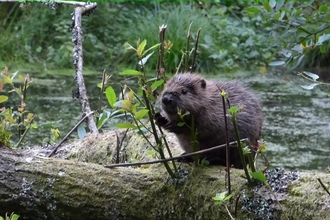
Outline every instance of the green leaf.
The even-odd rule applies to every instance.
[[[227,196],[226,196],[224,200],[225,201],[230,200],[228,199],[232,198],[232,194],[231,194]]]
[[[86,131],[84,125],[80,125],[77,130],[78,136],[80,139],[84,138],[86,135]]]
[[[321,45],[319,48],[321,53],[324,54],[325,54],[327,50],[327,46],[325,45]]]
[[[321,36],[320,36],[317,43],[314,45],[318,45],[316,46],[321,45],[322,45],[324,41],[329,41],[330,39],[330,34],[325,34]]]
[[[20,216],[16,214],[12,213],[10,217],[10,220],[18,220],[18,219]],[[0,217],[0,219],[1,219],[1,218]]]
[[[285,61],[274,61],[267,64],[270,66],[280,66],[285,64]]]
[[[275,15],[275,20],[279,20],[281,16],[281,12],[277,12]]]
[[[129,100],[123,100],[122,104],[122,108],[128,111],[132,111],[132,102]]]
[[[314,83],[306,86],[301,86],[302,88],[308,90],[312,90],[315,86],[320,85],[318,83]]]
[[[225,191],[221,193],[217,193],[216,196],[212,198],[213,200],[218,201],[220,202],[229,200],[232,196],[232,194],[227,195],[228,193],[229,192]]]
[[[161,80],[155,81],[151,86],[152,90],[154,90],[158,88],[160,86],[164,84],[164,80],[162,78]]]
[[[233,114],[238,112],[239,111],[239,107],[235,106],[233,106],[227,111],[231,114]]]
[[[127,75],[134,76],[144,75],[140,72],[135,70],[129,69],[127,70],[125,70],[119,73],[119,75],[126,75],[129,76]]]
[[[276,6],[275,10],[277,11],[281,11],[280,10],[284,3],[284,0],[276,0]]]
[[[15,78],[18,73],[18,71],[14,72],[11,78],[12,81],[14,78]],[[26,80],[21,81],[24,82]]]
[[[137,126],[133,124],[129,123],[120,123],[115,125],[117,126],[115,127],[120,128],[128,128],[137,129]]]
[[[325,4],[319,7],[319,12],[322,13],[326,13],[328,11],[328,7],[327,4]]]
[[[245,10],[245,11],[249,13],[253,14],[261,12],[262,11],[258,8],[254,7],[247,7],[243,9]]]
[[[108,111],[104,111],[100,114],[99,119],[97,124],[97,128],[100,129],[105,123],[109,118],[110,116],[110,112]]]
[[[0,95],[0,103],[6,102],[8,100],[8,96],[2,95]]]
[[[180,127],[184,126],[185,124],[185,122],[179,122],[176,124]]]
[[[264,5],[264,8],[268,13],[271,12],[272,8],[269,3],[268,0],[264,0],[263,7]]]
[[[11,78],[9,76],[5,76],[4,79],[5,83],[12,84],[13,83]]]
[[[137,113],[136,111],[135,118],[137,120],[139,120],[145,116],[149,111],[148,109],[143,109],[139,110]]]
[[[113,86],[108,86],[110,87],[107,87],[106,91],[105,91],[108,102],[112,108],[116,107],[114,105],[115,102],[116,104],[117,97],[116,99],[116,94],[113,88],[111,87]]]
[[[296,16],[300,15],[303,11],[302,9],[297,9],[299,10],[296,10],[295,14]]]
[[[149,51],[153,49],[154,49],[160,45],[160,43],[159,43],[157,44],[156,44],[144,51],[143,56]]]
[[[126,42],[124,45],[125,50],[132,50],[130,49],[135,50],[137,50],[135,48],[128,43]]]
[[[37,129],[38,127],[36,123],[32,123],[30,126],[31,129]]]
[[[286,13],[291,14],[290,10],[289,10],[286,8],[281,8],[281,11]]]
[[[266,182],[266,178],[264,174],[265,173],[263,173],[259,171],[260,172],[252,172],[251,175],[252,177],[258,180],[259,180],[264,183]]]
[[[123,105],[123,101],[125,100],[121,100],[117,101],[115,104],[114,102],[114,107],[116,107],[121,108]]]
[[[147,61],[151,56],[154,52],[153,50],[153,52],[149,54],[145,57],[140,60],[139,65],[143,66],[144,65],[145,65]]]
[[[269,6],[270,4],[271,8],[274,8],[276,5],[276,1],[274,0],[269,0]]]
[[[148,151],[147,151],[146,155],[154,157],[156,155],[154,151],[150,150]]]
[[[137,49],[137,53],[138,57],[142,57],[144,49],[146,45],[147,41],[145,40],[143,40],[140,44]]]
[[[319,77],[319,76],[313,73],[305,71],[303,71],[303,74],[307,75],[309,77],[315,81],[320,78]]]
[[[247,155],[247,154],[251,153],[251,149],[247,146],[243,148],[243,155]]]

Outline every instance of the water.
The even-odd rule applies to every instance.
[[[269,161],[272,167],[280,166],[290,170],[323,170],[329,165],[330,145],[330,116],[329,112],[330,104],[330,98],[327,98],[327,94],[330,93],[330,87],[320,86],[311,91],[302,89],[300,86],[310,84],[307,81],[293,74],[284,75],[279,73],[269,73],[264,75],[259,74],[252,76],[246,76],[238,75],[234,77],[243,80],[255,90],[262,100],[264,116],[265,117],[262,137],[267,143],[267,149],[266,153]],[[60,129],[62,137],[82,118],[81,108],[79,100],[72,98],[72,90],[76,90],[76,85],[73,77],[61,77],[53,79],[35,79],[28,91],[29,100],[27,103],[27,109],[37,115],[36,121],[40,127],[37,131],[32,131],[27,138],[29,144],[37,144],[41,145],[44,139],[50,135],[50,126],[41,126],[41,123],[62,120],[52,126]],[[99,90],[95,85],[102,80],[98,77],[94,76],[85,78],[93,110],[97,108]],[[114,125],[106,125],[110,128]],[[289,81],[287,77],[291,78]]]
[[[258,76],[249,80],[253,88],[255,88],[262,100],[265,119],[263,133],[263,138],[267,143],[267,153],[270,163],[273,167],[281,166],[291,170],[322,170],[329,165],[330,153],[330,100],[327,96],[330,91],[330,87],[323,86],[317,87],[312,91],[301,88],[301,85],[307,85],[311,83],[293,74],[289,74],[290,82],[283,74],[268,74],[263,77]]]

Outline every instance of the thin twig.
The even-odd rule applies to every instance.
[[[244,156],[243,151],[240,140],[239,142],[238,140],[238,152],[239,152],[242,164],[246,177],[248,181],[249,186],[252,186],[252,182],[253,183],[248,170],[246,165],[245,154]],[[239,132],[237,122],[236,113],[232,115],[232,121],[234,128],[235,133],[236,135],[236,139],[239,140]]]
[[[34,116],[29,123],[29,125],[25,130],[23,134],[21,135],[19,140],[15,147],[18,148],[21,144],[27,133],[30,129],[31,127],[31,125],[34,119]]]
[[[330,193],[326,186],[324,185],[320,178],[317,178],[318,181],[321,185],[324,190],[330,195]]]
[[[119,163],[120,150],[122,146],[122,144],[124,140],[125,139],[127,134],[129,130],[130,129],[126,129],[122,138],[120,140],[118,134],[119,133],[115,132],[117,141],[117,147],[116,145],[117,150],[116,155],[116,163]]]
[[[100,92],[99,99],[98,111],[101,111],[102,101],[104,89],[106,70],[107,69],[104,69],[102,75],[102,80]]]
[[[49,157],[50,157],[54,154],[55,154],[57,150],[67,139],[77,128],[80,124],[84,122],[86,118],[87,118],[91,115],[95,113],[95,111],[91,111],[93,112],[90,112],[83,117],[68,133],[61,141],[57,146],[56,144],[56,146],[48,156]]]
[[[159,43],[160,41],[159,50],[157,63],[156,76],[156,80],[158,80],[162,77],[163,77],[165,81],[165,77],[164,60],[164,48],[165,34],[167,26],[167,25],[164,24],[159,27]]]
[[[183,155],[178,156],[165,159],[156,160],[152,161],[145,162],[129,163],[113,164],[103,166],[106,168],[124,167],[131,166],[139,166],[149,164],[162,163],[175,160],[182,159],[184,158],[202,154],[206,152],[212,151],[218,149],[224,148],[226,145],[227,144],[223,144],[214,147],[198,151],[192,153],[188,153]],[[235,141],[234,141],[229,143],[231,145],[235,145],[239,142]],[[245,138],[240,140],[241,142],[246,141],[249,139]],[[238,147],[236,146],[231,146],[234,147]]]
[[[187,36],[186,48],[185,55],[185,61],[184,70],[185,72],[188,71],[189,53],[190,55],[189,50],[189,46],[191,34],[190,30],[193,22],[191,22],[188,29]]]
[[[232,220],[235,220],[235,217],[234,219],[230,212],[226,204],[225,207],[226,209],[228,214]]]
[[[237,198],[235,202],[235,207],[234,216],[237,216],[238,207],[240,196],[241,198],[241,193],[239,193]]]
[[[330,83],[327,83],[316,81],[304,75],[304,74],[300,72],[299,71],[298,76],[301,76],[306,79],[312,82],[317,83],[320,85],[325,85],[330,86]]]
[[[229,138],[228,125],[226,113],[226,108],[225,99],[224,95],[221,95],[223,104],[223,110],[225,126],[226,140],[226,161],[227,175],[227,180],[228,194],[231,194],[231,190],[230,173],[230,159],[229,142]],[[221,90],[221,94],[225,91]],[[220,88],[219,89],[220,91]]]
[[[182,65],[182,64],[184,60],[185,54],[182,50],[182,55],[179,63],[177,67],[176,68],[176,73],[174,74],[178,74]]]
[[[120,141],[117,131],[115,132],[116,136],[116,163],[119,163],[119,157],[120,145]]]
[[[197,32],[197,38],[195,44],[193,59],[192,64],[190,68],[190,73],[193,73],[195,70],[196,66],[195,61],[196,63],[196,59],[198,52],[198,45],[201,29],[200,27]]]

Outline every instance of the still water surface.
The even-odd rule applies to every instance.
[[[249,76],[233,75],[229,77],[220,77],[220,79],[236,78],[245,82],[254,89],[261,99],[263,104],[264,119],[264,124],[262,137],[267,143],[267,149],[266,153],[272,167],[280,166],[292,170],[324,170],[330,163],[330,100],[327,96],[330,92],[330,88],[325,86],[320,86],[311,91],[302,89],[300,86],[309,84],[307,81],[293,74],[272,73]],[[57,126],[61,132],[62,138],[80,119],[82,114],[80,104],[77,99],[72,99],[72,92],[76,87],[73,77],[61,77],[52,79],[35,79],[28,92],[29,100],[27,103],[27,109],[37,115],[36,122],[40,124],[47,121],[57,121],[61,119]],[[85,78],[93,109],[97,108],[99,90],[95,85],[102,80],[96,76]],[[41,144],[43,139],[50,134],[50,127],[42,126],[38,130],[31,133],[27,138],[30,144]],[[114,125],[109,124],[108,128]]]

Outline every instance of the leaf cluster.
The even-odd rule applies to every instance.
[[[298,2],[282,0],[278,1],[265,1],[261,4],[245,8],[245,10],[251,17],[262,16],[267,21],[267,28],[270,32],[271,46],[276,49],[268,61],[277,60],[269,63],[272,66],[284,65],[289,66],[293,69],[299,68],[318,67],[323,67],[328,66],[330,41],[330,18],[329,3],[325,1],[320,2],[312,0],[307,2]]]
[[[2,72],[0,78],[0,91],[5,91],[8,93],[14,93],[18,96],[20,100],[20,105],[16,110],[12,107],[2,107],[0,110],[0,144],[6,146],[11,147],[13,146],[18,147],[22,141],[26,134],[29,129],[34,129],[38,127],[33,121],[35,117],[33,113],[26,111],[26,91],[32,81],[27,73],[27,76],[18,75],[18,78],[22,86],[18,87],[14,84],[14,79],[17,75],[18,72],[13,73],[11,77],[7,67]],[[15,144],[11,141],[15,130],[17,132],[20,140]],[[6,95],[0,95],[0,102],[5,104],[9,101],[9,97]]]
[[[14,213],[12,213],[8,216],[7,212],[4,218],[0,216],[0,220],[18,220],[20,216]]]

